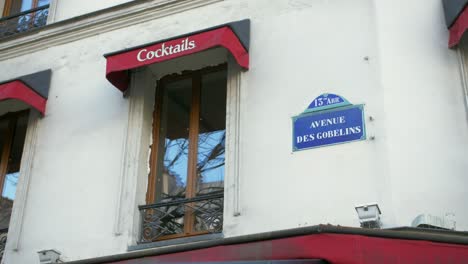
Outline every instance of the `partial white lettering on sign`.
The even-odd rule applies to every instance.
[[[339,124],[344,124],[345,122],[345,116],[340,116],[338,117],[329,118],[315,121],[314,120],[311,124],[310,128],[315,128],[322,127],[330,125]]]
[[[314,107],[319,107],[325,105],[329,105],[336,104],[341,102],[339,97],[329,98],[325,98],[319,97],[313,101],[314,105]]]
[[[318,139],[318,140],[330,138],[345,136],[353,134],[359,134],[362,130],[362,126],[357,126],[353,127],[349,127],[336,129],[327,131],[323,131],[311,134],[304,135],[296,137],[296,143],[309,142]],[[332,125],[345,124],[346,122],[345,116],[337,116],[339,117],[334,117],[318,120],[312,121],[309,128],[315,129]]]
[[[145,49],[140,50],[137,55],[137,60],[141,62],[155,58],[158,58],[170,55],[179,53],[184,51],[189,50],[196,48],[196,44],[194,40],[191,40],[188,38],[182,40],[180,44],[166,46],[164,42],[160,48],[153,51]]]

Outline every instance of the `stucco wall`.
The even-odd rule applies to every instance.
[[[464,97],[456,51],[447,49],[448,32],[445,27],[441,1],[413,1],[409,3],[405,1],[391,2],[378,2],[377,24],[379,29],[378,39],[381,62],[380,72],[382,86],[384,90],[384,104],[386,115],[386,124],[390,179],[389,185],[393,198],[397,225],[408,225],[415,214],[426,213],[441,215],[455,212],[458,230],[468,230],[468,215],[462,202],[467,199],[467,190],[463,186],[467,179],[466,172],[468,161],[464,155],[468,141],[467,118],[464,103]]]
[[[240,216],[225,215],[224,234],[230,236],[325,223],[353,226],[359,226],[354,205],[376,201],[381,208],[384,227],[408,226],[417,215],[424,213],[442,216],[454,212],[458,230],[468,230],[468,214],[466,210],[468,157],[465,152],[468,141],[468,128],[456,52],[447,48],[447,34],[444,24],[442,6],[439,0],[393,1],[300,0],[274,1],[227,0],[199,8],[131,26],[0,62],[0,79],[9,79],[48,68],[54,70],[46,114],[39,122],[33,170],[18,251],[6,250],[6,263],[37,263],[37,251],[50,248],[59,249],[68,260],[93,257],[124,252],[133,238],[129,231],[116,236],[113,228],[117,217],[116,206],[124,154],[122,146],[126,136],[129,101],[105,79],[105,60],[101,54],[245,18],[251,19],[250,70],[242,74],[240,125]],[[315,97],[326,92],[340,94],[355,104],[365,104],[367,134],[375,139],[291,153],[292,134],[291,117],[301,113]],[[81,1],[81,8],[73,9],[73,1],[59,1],[56,16],[63,18],[89,11]],[[95,9],[121,1],[97,1],[89,5]],[[123,223],[128,231],[134,224],[132,214]]]
[[[72,18],[77,16],[84,15],[88,13],[100,10],[114,6],[120,4],[131,1],[133,0],[101,0],[97,1],[89,0],[82,0],[78,1],[70,0],[50,0],[54,1],[53,5],[56,5],[56,10],[54,14],[54,22]]]

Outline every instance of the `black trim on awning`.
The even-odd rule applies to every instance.
[[[42,71],[22,76],[16,78],[3,81],[0,81],[0,85],[6,83],[7,83],[18,80],[23,82],[31,88],[31,89],[42,97],[46,99],[48,99],[49,90],[50,86],[52,71],[51,69],[47,69]]]
[[[468,3],[468,0],[442,0],[444,9],[445,17],[447,28],[450,28],[456,20],[463,10]]]

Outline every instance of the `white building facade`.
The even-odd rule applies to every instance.
[[[377,204],[381,212],[380,227],[386,229],[421,223],[459,231],[468,231],[468,175],[468,115],[464,44],[448,48],[449,35],[442,2],[438,0],[397,1],[293,0],[270,1],[262,0],[120,0],[90,1],[52,0],[48,2],[34,1],[28,9],[47,7],[48,15],[44,26],[4,35],[0,41],[0,114],[4,120],[15,120],[16,128],[6,121],[1,125],[4,150],[3,181],[16,172],[17,181],[12,184],[15,194],[8,196],[7,184],[3,184],[3,196],[14,201],[8,227],[8,237],[2,263],[39,263],[37,251],[50,249],[61,251],[61,260],[74,261],[124,253],[183,239],[231,237],[323,224],[359,227],[360,222],[355,206]],[[337,94],[354,105],[363,105],[364,136],[361,140],[295,151],[292,146],[297,136],[293,131],[293,118],[303,113],[313,100],[323,94]],[[145,216],[152,217],[160,210],[180,215],[168,221],[174,225],[170,231],[163,223],[145,225]],[[217,213],[214,221],[207,225],[198,214],[205,194],[217,201],[204,209]],[[35,97],[28,99],[8,90],[25,83]],[[4,17],[12,16],[16,1],[1,2]],[[22,152],[13,173],[12,159],[14,151]],[[164,208],[140,207],[168,202]],[[23,143],[14,143],[22,130]],[[23,119],[12,117],[12,113],[24,113]],[[30,14],[28,22],[35,24],[35,16]]]

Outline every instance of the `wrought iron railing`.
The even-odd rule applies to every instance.
[[[48,15],[49,11],[49,5],[45,5],[40,7],[29,10],[16,14],[1,18],[0,19],[0,38],[10,36],[19,33],[23,32],[46,25]]]
[[[4,253],[6,245],[8,230],[8,228],[4,229],[0,229],[0,263],[3,258]]]
[[[142,221],[140,243],[145,243],[152,242],[165,237],[173,237],[182,236],[186,233],[187,229],[184,225],[188,217],[192,219],[190,229],[192,234],[213,233],[217,233],[222,231],[223,221],[223,206],[224,196],[222,191],[188,199],[178,199],[147,205],[139,206]]]

